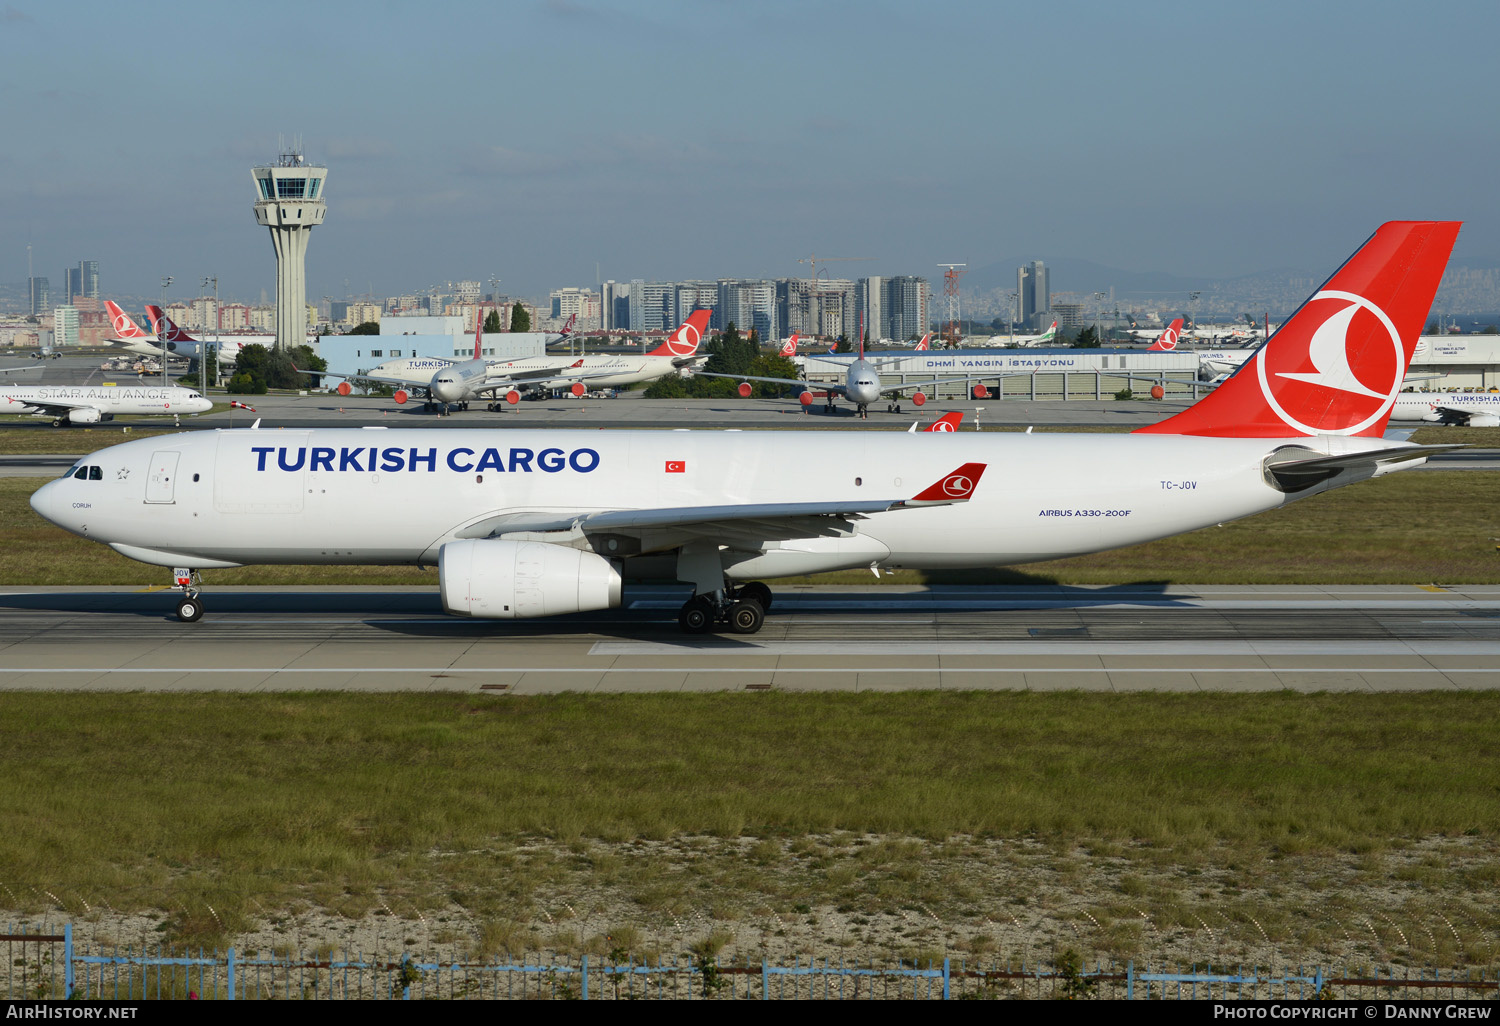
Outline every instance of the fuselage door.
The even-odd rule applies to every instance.
[[[175,480],[180,453],[176,451],[161,451],[152,455],[146,488],[145,503],[175,503],[174,494]]]

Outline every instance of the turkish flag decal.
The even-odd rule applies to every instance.
[[[669,460],[665,462],[665,473],[685,473],[686,468],[685,461],[675,461]]]

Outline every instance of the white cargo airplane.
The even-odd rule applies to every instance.
[[[1474,427],[1500,427],[1500,393],[1478,392],[1417,392],[1398,394],[1392,413],[1392,421],[1414,421]]]
[[[760,628],[772,592],[758,579],[852,568],[971,568],[1022,564],[1137,544],[1274,509],[1306,496],[1417,465],[1448,446],[1420,446],[1381,437],[1459,229],[1458,222],[1385,223],[1238,373],[1185,412],[1130,434],[957,433],[940,443],[919,434],[867,432],[832,440],[811,432],[334,429],[196,432],[113,445],[79,462],[101,470],[45,483],[30,502],[50,522],[143,562],[175,568],[182,621],[202,616],[197,571],[255,563],[436,565],[443,606],[454,615],[506,619],[606,609],[620,605],[624,578],[677,580],[694,588],[679,617],[683,629],[701,634],[720,622],[746,635]]]
[[[46,386],[34,387],[14,386],[0,388],[0,413],[53,418],[53,427],[60,427],[70,424],[93,424],[112,419],[116,415],[177,415],[207,412],[213,404],[194,389],[177,386],[131,386],[101,385],[97,386]]]

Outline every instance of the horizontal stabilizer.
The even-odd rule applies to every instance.
[[[1423,459],[1430,456],[1468,447],[1461,444],[1443,445],[1416,445],[1326,456],[1315,455],[1310,458],[1296,458],[1294,453],[1311,451],[1299,449],[1282,449],[1268,457],[1265,466],[1267,475],[1280,487],[1296,490],[1333,476],[1340,471],[1364,467],[1378,470],[1383,467]]]

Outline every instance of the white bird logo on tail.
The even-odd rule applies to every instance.
[[[1347,348],[1347,334],[1352,319],[1361,308],[1358,304],[1352,303],[1328,318],[1316,329],[1309,343],[1308,356],[1316,370],[1312,372],[1278,372],[1277,377],[1286,378],[1337,390],[1379,399],[1387,398],[1386,393],[1371,389],[1359,381],[1350,366]]]

